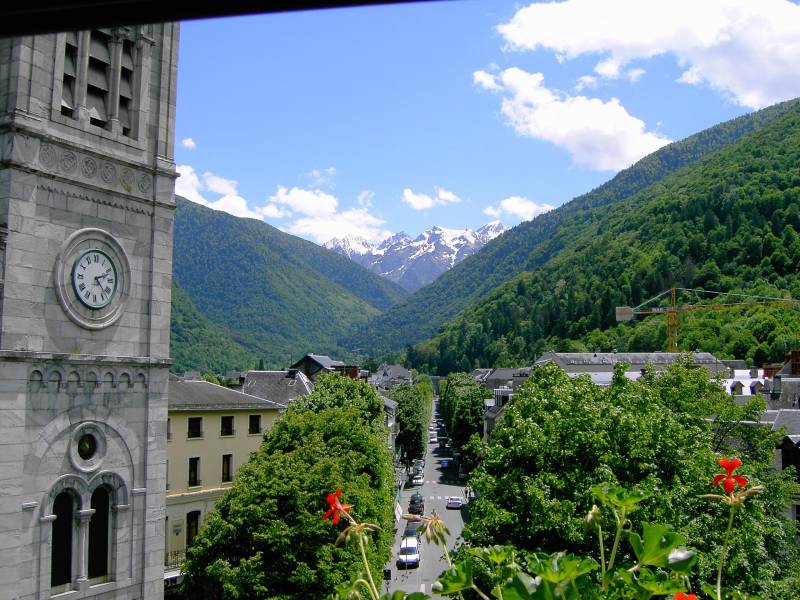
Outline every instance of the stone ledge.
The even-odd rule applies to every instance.
[[[79,354],[14,350],[0,350],[0,361],[60,361],[90,364],[134,364],[159,367],[168,367],[173,364],[174,359],[170,358],[165,359],[148,357],[115,356],[105,355]]]

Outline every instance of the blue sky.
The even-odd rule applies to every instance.
[[[286,13],[185,22],[181,29],[175,157],[180,174],[175,192],[217,209],[265,221],[285,231],[319,243],[351,233],[375,242],[399,230],[415,236],[430,226],[473,229],[498,218],[511,227],[593,188],[658,147],[720,122],[800,94],[800,6],[788,0],[673,0],[665,2],[570,0],[548,4],[471,0]]]

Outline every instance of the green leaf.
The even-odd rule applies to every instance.
[[[504,564],[513,559],[513,548],[496,545],[491,547],[467,548],[467,553],[495,566],[498,566]]]
[[[537,586],[535,580],[529,575],[525,573],[518,573],[505,583],[501,589],[503,600],[530,600],[535,597],[532,594],[536,592]]]
[[[672,552],[685,543],[685,539],[682,535],[671,531],[665,525],[643,522],[643,539],[634,532],[628,532],[629,540],[639,564],[660,567],[670,567],[669,557]],[[675,564],[683,566],[685,561],[678,559]]]
[[[466,559],[445,572],[439,578],[433,585],[433,590],[440,594],[445,595],[455,593],[472,587],[473,583],[472,573],[473,573],[472,559]]]
[[[529,558],[529,567],[532,573],[540,577],[545,581],[558,584],[567,581],[576,579],[600,567],[598,563],[591,559],[582,558],[561,552],[549,555],[532,554]]]
[[[620,511],[625,511],[627,515],[636,510],[638,504],[652,495],[635,488],[631,489],[627,489],[621,486],[609,483],[602,483],[592,486],[591,491],[592,495],[599,500],[602,504]]]

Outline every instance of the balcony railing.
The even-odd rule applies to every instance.
[[[179,568],[181,564],[185,558],[185,550],[177,550],[166,553],[164,565],[166,569],[174,569]]]

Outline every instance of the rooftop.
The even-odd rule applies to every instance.
[[[285,408],[283,405],[248,394],[234,390],[202,380],[184,380],[170,373],[168,393],[168,409],[177,411],[182,410],[279,410]]]

